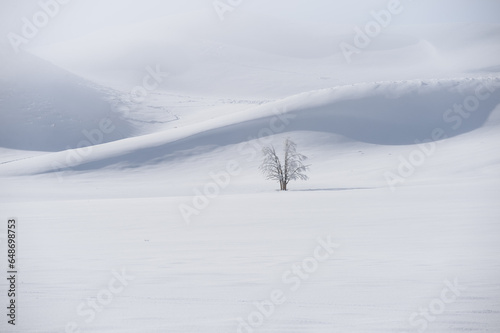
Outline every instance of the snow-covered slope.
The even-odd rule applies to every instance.
[[[58,151],[77,147],[85,138],[83,133],[99,126],[99,122],[103,119],[108,119],[117,125],[117,130],[102,137],[98,143],[103,143],[124,138],[131,134],[131,126],[121,119],[120,113],[113,109],[107,95],[97,89],[96,86],[60,68],[26,53],[22,53],[14,59],[5,59],[0,65],[1,70],[0,83],[0,147],[19,150],[42,151]]]
[[[36,173],[69,170],[91,170],[113,165],[122,168],[145,166],[170,160],[179,156],[199,155],[200,149],[209,150],[243,144],[252,138],[301,131],[334,135],[345,140],[368,143],[375,145],[412,145],[419,141],[433,140],[435,129],[443,129],[439,139],[450,138],[481,128],[500,102],[500,80],[496,78],[486,78],[481,80],[437,80],[398,82],[385,82],[347,86],[305,93],[244,111],[181,127],[88,148],[45,155],[20,162],[4,163],[0,169],[9,173]],[[116,127],[114,131],[122,134],[127,129],[111,122],[110,126]],[[485,97],[480,99],[476,95]]]

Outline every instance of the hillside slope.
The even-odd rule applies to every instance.
[[[78,77],[58,67],[27,53],[23,53],[15,58],[5,58],[0,65],[1,74],[0,79],[0,147],[9,149],[35,151],[59,151],[78,147],[85,138],[85,131],[89,132],[99,127],[99,123],[104,119],[109,119],[117,126],[117,130],[102,137],[98,143],[103,143],[121,139],[130,136],[132,131],[131,127],[112,106],[109,100],[110,96],[105,94],[93,84]]]
[[[5,174],[16,173],[42,173],[65,169],[78,170],[96,170],[107,166],[118,165],[122,168],[145,166],[151,163],[155,164],[183,156],[193,156],[201,151],[235,145],[266,135],[303,131],[332,134],[354,142],[362,142],[374,145],[413,145],[417,141],[435,140],[433,132],[441,128],[443,133],[436,139],[451,138],[481,128],[500,102],[500,78],[486,78],[482,80],[470,80],[466,79],[426,81],[390,82],[353,85],[300,94],[283,100],[267,104],[245,111],[195,124],[99,145],[93,147],[48,154],[20,162],[5,163],[0,166],[0,172]],[[128,128],[116,123],[116,133],[124,133]]]

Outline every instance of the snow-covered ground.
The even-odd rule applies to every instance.
[[[10,45],[2,45],[0,69],[0,223],[0,268],[7,277],[7,219],[18,219],[16,325],[7,324],[8,279],[0,279],[1,332],[203,332],[212,333],[291,332],[500,332],[500,59],[500,24],[389,25],[349,63],[338,46],[353,39],[352,26],[298,22],[274,16],[272,12],[248,14],[243,5],[234,9],[224,21],[200,11],[107,28],[78,38],[45,45],[34,42],[13,57]],[[278,184],[265,180],[259,170],[262,147],[272,144],[280,149],[285,138],[292,138],[311,163],[308,181],[290,183],[288,192],[277,191]]]

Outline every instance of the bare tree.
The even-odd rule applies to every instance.
[[[308,176],[304,172],[308,170],[309,166],[302,163],[307,159],[307,157],[297,152],[295,143],[288,138],[284,142],[284,158],[282,163],[273,145],[263,148],[264,159],[260,167],[260,169],[268,180],[274,180],[280,182],[280,190],[286,191],[288,183],[292,180],[307,180]]]

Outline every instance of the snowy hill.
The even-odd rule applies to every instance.
[[[66,151],[42,156],[31,160],[31,169],[23,170],[18,164],[28,165],[28,161],[3,164],[0,169],[32,173],[62,171],[67,168],[73,170],[98,170],[105,166],[118,165],[122,168],[137,167],[168,160],[180,155],[184,158],[199,154],[201,149],[209,150],[243,144],[250,139],[285,133],[308,132],[318,136],[326,134],[335,136],[344,141],[368,143],[374,145],[414,145],[416,141],[435,141],[434,132],[438,128],[443,132],[438,139],[450,138],[482,128],[500,102],[500,78],[487,78],[480,80],[438,80],[360,84],[305,93],[227,116],[223,116],[195,124],[92,147],[91,154],[85,153],[86,147],[72,153],[82,157],[75,161],[68,159],[70,152]],[[111,120],[108,126],[114,130],[103,134],[98,130],[86,131],[98,138],[128,131],[127,123],[114,124]],[[54,163],[60,166],[54,169]]]
[[[109,97],[96,90],[95,85],[31,55],[24,53],[14,60],[8,60],[1,64],[0,89],[1,93],[0,106],[0,146],[4,148],[37,151],[57,151],[76,147],[82,139],[82,134],[85,130],[98,126],[99,119],[108,118],[119,127],[117,131],[103,138],[100,143],[121,139],[130,135],[131,129],[127,123],[120,119],[120,114],[113,111],[108,101]]]

